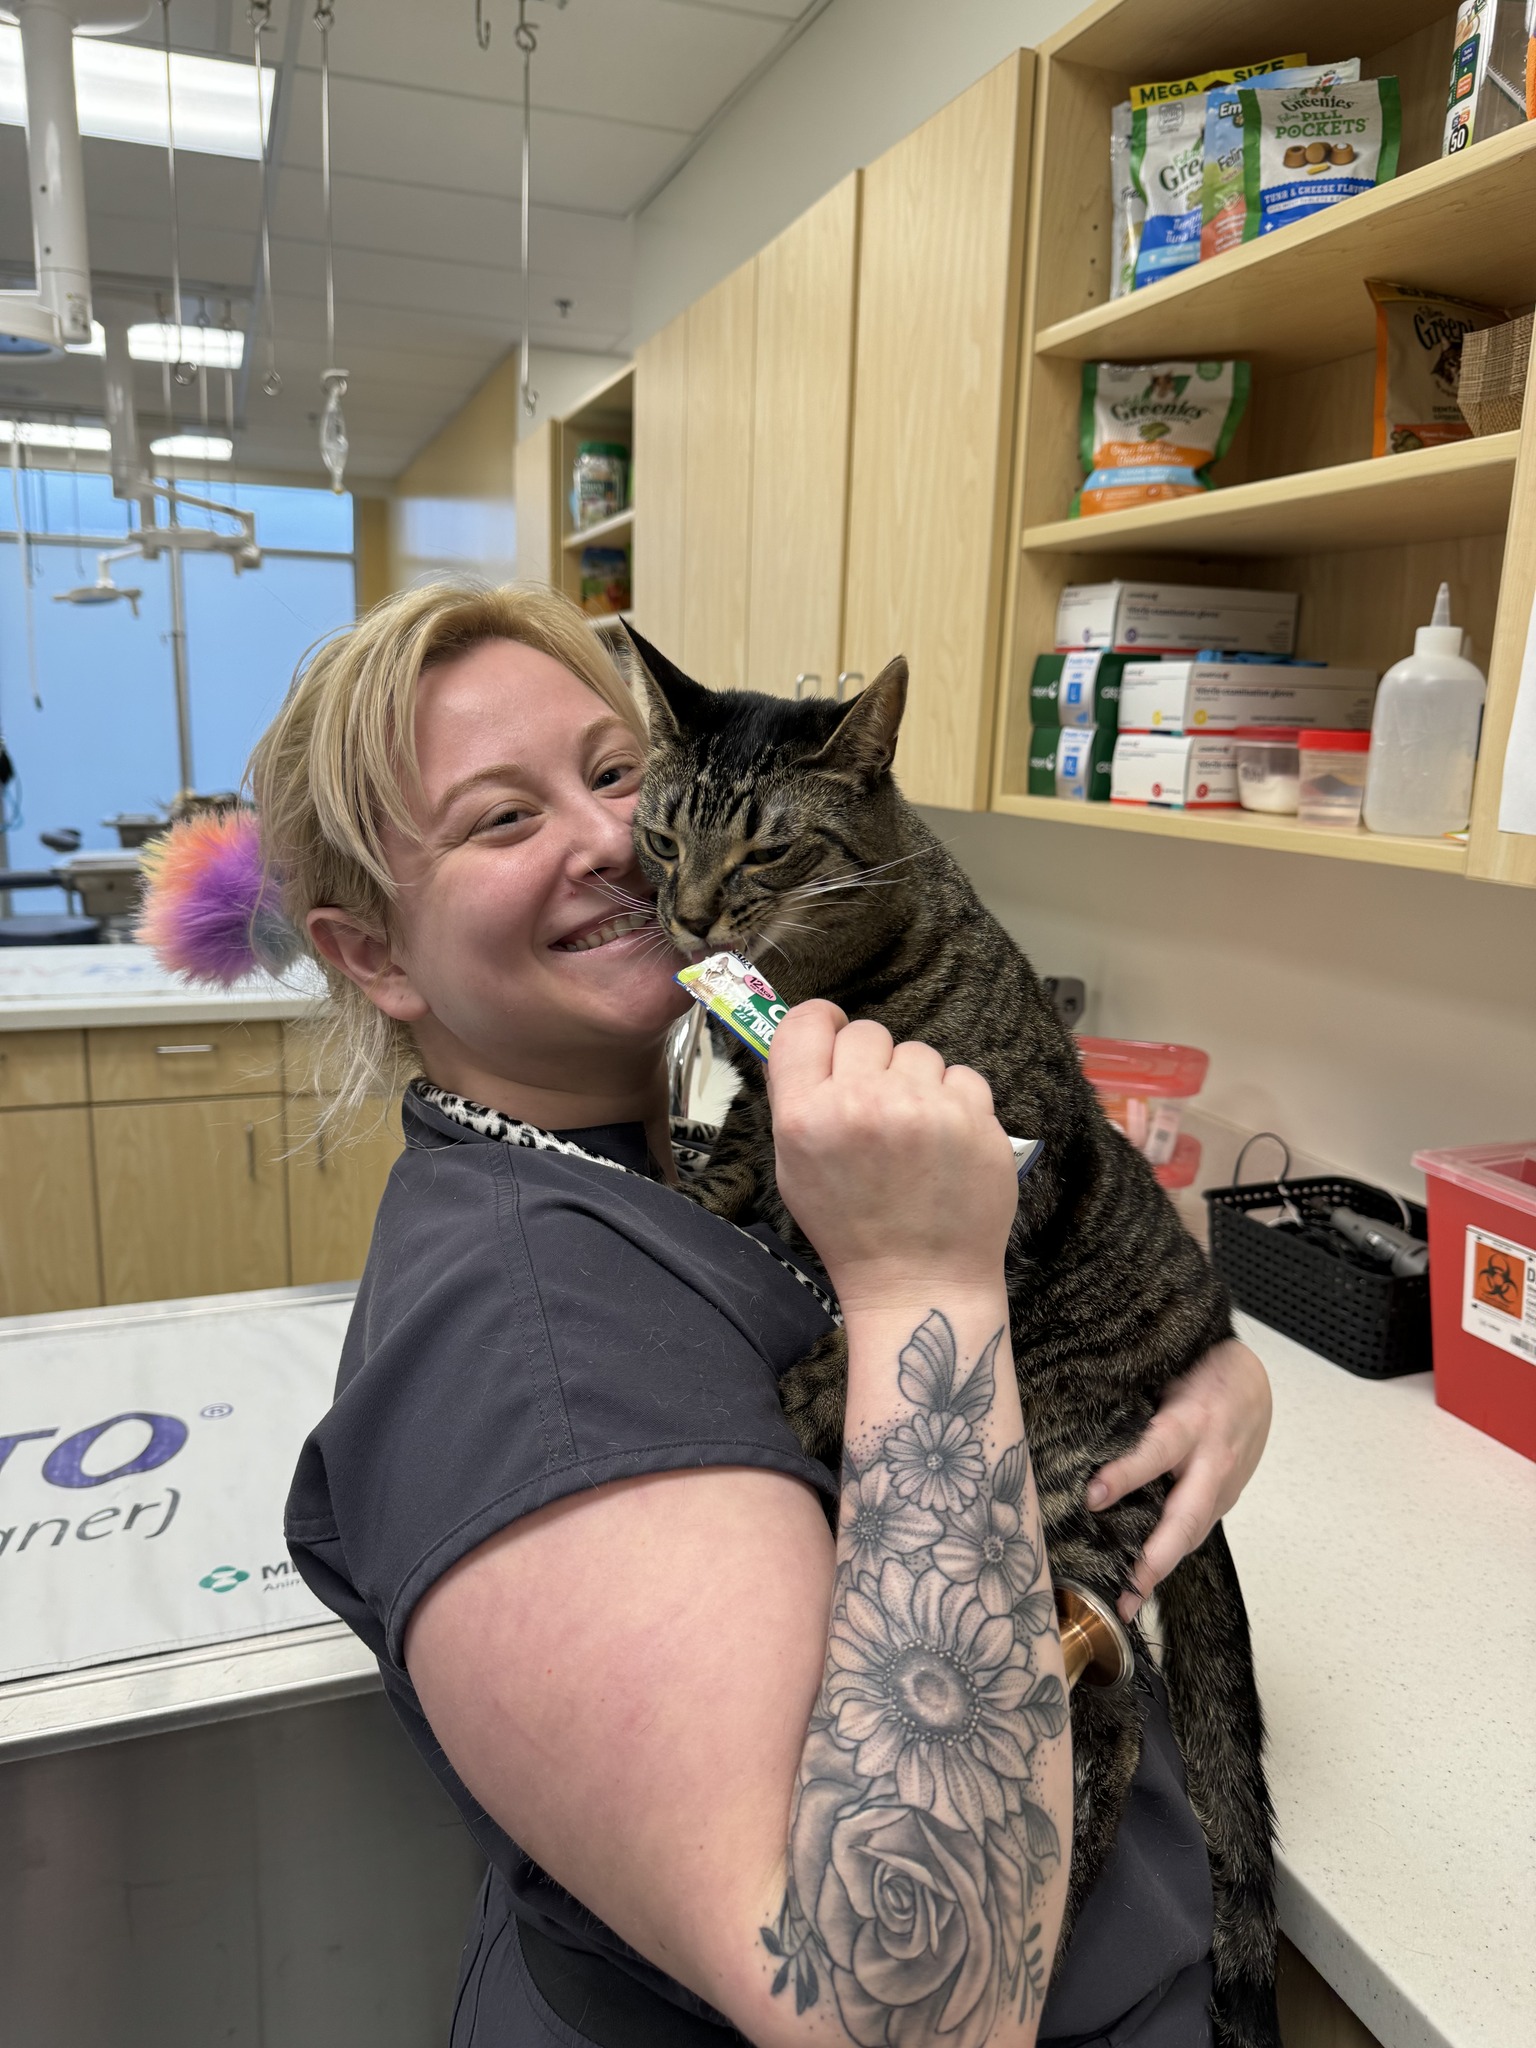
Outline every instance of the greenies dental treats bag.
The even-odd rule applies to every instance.
[[[1242,240],[1251,241],[1388,181],[1396,174],[1401,126],[1398,80],[1390,77],[1361,81],[1240,91],[1243,152],[1244,208]]]
[[[1080,455],[1087,478],[1071,505],[1071,517],[1097,515],[1202,492],[1210,488],[1209,467],[1227,452],[1249,397],[1249,365],[1232,361],[1191,361],[1133,365],[1085,363],[1080,414]]]
[[[1206,260],[1243,241],[1245,210],[1243,133],[1240,88],[1234,85],[1215,88],[1206,94],[1201,202],[1200,259]],[[1303,66],[1268,74],[1262,89],[1273,90],[1358,82],[1360,71],[1359,59],[1348,59],[1331,65]]]

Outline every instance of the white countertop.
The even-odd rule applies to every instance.
[[[311,1013],[322,990],[318,971],[308,962],[301,962],[282,982],[260,973],[227,990],[194,986],[163,968],[147,948],[135,945],[0,948],[0,1032],[74,1027],[292,1019]]]
[[[1274,1426],[1262,1465],[1227,1524],[1249,1611],[1269,1736],[1268,1769],[1278,1815],[1280,1921],[1289,1937],[1387,2048],[1505,2048],[1536,2041],[1536,1850],[1536,1465],[1434,1406],[1431,1375],[1366,1382],[1245,1317],[1238,1319],[1274,1381]]]
[[[1536,1946],[1530,1937],[1536,1870],[1530,1835],[1536,1793],[1536,1466],[1435,1407],[1429,1375],[1366,1383],[1249,1319],[1239,1319],[1274,1379],[1276,1420],[1262,1466],[1227,1523],[1250,1614],[1269,1734],[1269,1774],[1279,1819],[1279,1909],[1283,1930],[1387,2048],[1501,2048],[1536,2039]],[[374,1660],[339,1622],[0,1686],[0,1762],[342,1697],[378,1686]]]

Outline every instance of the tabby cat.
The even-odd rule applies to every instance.
[[[907,664],[898,658],[848,705],[702,688],[636,634],[651,706],[652,754],[634,815],[638,858],[656,888],[659,918],[684,952],[733,950],[756,962],[788,1003],[821,996],[983,1073],[1005,1130],[1045,1142],[1022,1188],[1006,1265],[1014,1355],[1052,1570],[1114,1600],[1159,1516],[1166,1481],[1095,1515],[1083,1501],[1091,1473],[1138,1440],[1168,1383],[1233,1331],[1226,1295],[1142,1157],[1105,1119],[1072,1044],[1028,961],[983,905],[959,867],[899,792],[890,769],[906,695]],[[1221,1526],[1159,1588],[1165,1679],[1194,1809],[1206,1833],[1216,1900],[1213,2020],[1221,2048],[1277,2048],[1271,1808],[1261,1761],[1262,1731],[1244,1605]],[[1141,1750],[1136,1689],[1110,1694],[1079,1686],[1072,1700],[1075,1818],[1066,1928],[1103,1867]],[[710,1208],[734,1220],[760,1215],[792,1240],[798,1236],[777,1195],[762,1062],[733,1040],[728,1048],[742,1079],[699,1194]],[[785,1378],[785,1407],[807,1451],[833,1463],[839,1454],[846,1388],[846,1347],[838,1330]]]

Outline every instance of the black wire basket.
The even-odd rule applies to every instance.
[[[1241,1309],[1360,1377],[1379,1379],[1428,1370],[1432,1363],[1428,1276],[1397,1277],[1383,1268],[1368,1270],[1292,1233],[1258,1221],[1248,1212],[1290,1205],[1304,1212],[1315,1206],[1344,1206],[1379,1221],[1404,1224],[1419,1238],[1427,1237],[1426,1210],[1369,1185],[1344,1178],[1304,1178],[1207,1190],[1211,1262]]]

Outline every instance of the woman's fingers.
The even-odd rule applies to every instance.
[[[775,1031],[768,1062],[769,1097],[776,1101],[812,1088],[830,1077],[838,1037],[848,1022],[845,1015],[835,1004],[818,999],[797,1005],[786,1014]]]
[[[1202,1545],[1218,1518],[1218,1478],[1206,1460],[1194,1458],[1168,1494],[1158,1523],[1130,1575],[1131,1584],[1116,1603],[1123,1621],[1132,1621],[1144,1600],[1184,1557]]]
[[[1178,1407],[1165,1407],[1159,1411],[1131,1451],[1101,1468],[1086,1489],[1086,1501],[1091,1510],[1100,1511],[1163,1475],[1178,1470],[1198,1440],[1191,1416]]]

